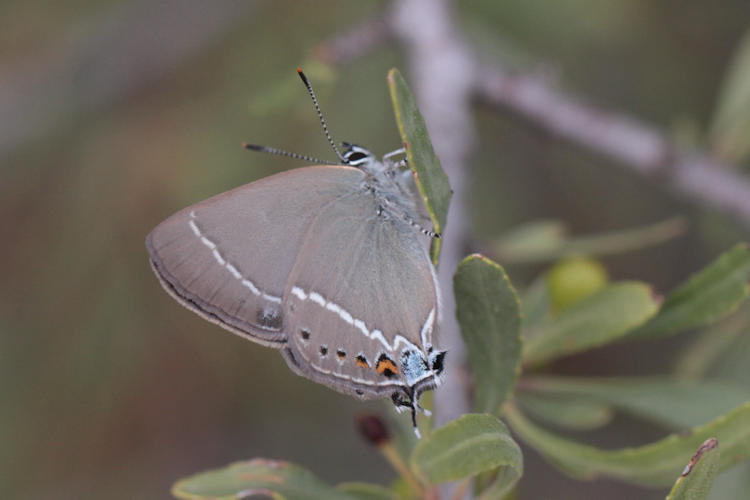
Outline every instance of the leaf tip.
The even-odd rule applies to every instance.
[[[653,286],[649,286],[649,291],[652,299],[656,304],[656,305],[660,307],[664,300],[664,295],[658,292]]]
[[[703,455],[705,453],[717,447],[718,445],[718,440],[715,438],[709,438],[700,446],[683,470],[681,474],[682,477],[686,477],[690,474],[692,470],[699,461]]]
[[[389,70],[387,74],[387,80],[390,86],[394,85],[394,78],[398,71],[398,69],[394,67]]]

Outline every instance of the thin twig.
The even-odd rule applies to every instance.
[[[513,112],[548,131],[616,161],[621,165],[649,178],[653,182],[664,186],[690,201],[722,212],[737,219],[750,228],[750,182],[729,166],[721,164],[702,154],[678,148],[666,135],[655,127],[620,113],[586,103],[548,85],[546,81],[534,75],[510,73],[497,66],[484,66],[477,74],[475,90],[485,102]]]
[[[474,126],[470,115],[473,66],[473,60],[453,27],[449,0],[400,0],[395,2],[392,20],[394,31],[402,42],[406,51],[408,63],[407,75],[427,125],[434,146],[454,192],[444,233],[438,277],[443,293],[442,326],[438,340],[440,347],[448,350],[448,372],[443,385],[435,394],[435,424],[440,425],[470,411],[466,378],[457,373],[467,366],[467,357],[455,316],[455,303],[452,291],[452,277],[465,251],[467,230],[465,185],[467,177],[465,170],[475,139]]]
[[[406,50],[408,65],[407,75],[428,128],[434,146],[454,192],[448,214],[442,247],[438,278],[442,291],[442,325],[438,339],[440,347],[448,350],[449,361],[444,385],[436,391],[434,421],[436,425],[441,425],[470,411],[469,387],[463,374],[468,365],[467,353],[461,338],[455,314],[455,301],[452,291],[453,275],[467,247],[467,203],[465,186],[468,176],[465,169],[476,138],[471,113],[471,94],[473,83],[474,61],[454,27],[450,0],[398,0],[393,3],[393,28]],[[451,498],[456,489],[456,484],[445,484],[440,487],[441,498]]]
[[[313,48],[313,54],[323,62],[334,65],[343,65],[358,59],[379,48],[393,38],[393,32],[387,16],[380,16],[366,20],[361,24],[320,43]]]

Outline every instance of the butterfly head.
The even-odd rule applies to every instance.
[[[370,151],[365,148],[358,145],[345,142],[343,142],[342,145],[344,149],[342,156],[343,156],[343,162],[348,166],[359,167],[368,166],[377,161],[375,155]]]

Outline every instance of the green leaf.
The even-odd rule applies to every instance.
[[[415,100],[408,86],[398,70],[394,68],[388,72],[388,84],[400,135],[406,149],[409,165],[413,173],[418,188],[432,223],[435,232],[441,233],[445,225],[450,200],[452,193],[447,175],[443,171],[438,158],[433,149],[424,120],[418,108]],[[433,237],[431,249],[431,256],[434,264],[437,265],[441,240]]]
[[[610,422],[614,415],[613,408],[609,405],[584,399],[572,397],[563,398],[549,395],[539,396],[518,391],[515,396],[521,408],[538,419],[565,429],[580,430],[586,430],[598,428]]]
[[[203,472],[180,480],[172,487],[172,494],[178,498],[195,500],[199,499],[224,500],[245,498],[252,494],[269,496],[269,498],[294,500],[298,498],[328,500],[353,500],[358,498],[328,486],[308,471],[291,463],[258,458],[247,461],[233,463],[224,468]]]
[[[708,421],[733,409],[750,400],[750,391],[729,382],[717,381],[689,381],[660,376],[634,377],[590,377],[582,378],[550,376],[546,377],[524,377],[524,389],[544,397],[571,397],[579,400],[583,398],[595,403],[612,405],[618,409],[636,416],[658,422],[679,429],[688,428]]]
[[[707,499],[712,485],[719,468],[719,464],[720,454],[718,446],[718,441],[714,438],[709,438],[700,446],[675,483],[666,500],[703,500]]]
[[[750,153],[750,30],[748,30],[741,39],[735,51],[724,79],[717,102],[716,109],[710,129],[710,139],[715,152],[725,161],[732,163],[740,162],[746,159]]]
[[[506,406],[505,416],[514,432],[525,442],[537,450],[560,469],[577,478],[590,479],[602,475],[651,486],[669,486],[684,467],[685,457],[691,455],[708,437],[716,437],[722,444],[723,451],[718,468],[723,470],[747,458],[750,453],[750,401],[725,415],[707,424],[693,429],[688,434],[672,435],[648,445],[614,450],[604,450],[572,441],[540,428],[531,422],[512,406]]]
[[[523,358],[524,362],[537,363],[586,350],[609,343],[647,320],[657,311],[658,305],[649,286],[636,282],[622,282],[608,286],[567,309],[558,316],[547,319],[535,327],[525,332]]]
[[[471,255],[461,262],[454,277],[454,291],[456,298],[456,312],[462,336],[467,346],[474,378],[475,408],[478,412],[496,413],[512,391],[520,372],[521,350],[520,327],[520,306],[518,297],[502,267],[482,255]]]
[[[411,457],[411,465],[416,474],[431,483],[436,483],[459,480],[477,475],[482,472],[500,467],[514,469],[519,478],[522,472],[522,457],[520,448],[510,436],[506,426],[494,416],[486,414],[466,414],[436,430],[428,437],[422,439],[416,446]]]
[[[553,220],[539,220],[526,223],[510,229],[490,244],[500,260],[513,263],[524,262],[534,262],[552,260],[559,255],[560,248],[564,245],[567,238],[567,229],[561,221]]]
[[[750,307],[743,305],[738,312],[727,317],[717,324],[703,330],[699,336],[681,350],[674,365],[674,372],[677,377],[692,379],[704,377],[709,370],[718,363],[721,358],[735,344],[737,340],[746,330],[747,326],[750,322]]]
[[[358,482],[345,482],[337,485],[336,489],[349,495],[358,500],[396,500],[397,497],[395,493],[391,490],[381,486],[368,483]]]
[[[741,243],[726,252],[667,296],[658,314],[647,323],[628,334],[626,338],[650,338],[672,334],[716,321],[736,309],[741,302],[746,299],[750,291],[750,249],[747,244]]]
[[[506,264],[517,263],[534,263],[554,261],[570,255],[583,255],[591,257],[625,253],[666,242],[685,232],[686,221],[680,217],[674,217],[648,226],[576,237],[569,237],[564,225],[558,221],[535,221],[513,229],[491,244],[499,259]]]
[[[533,327],[542,321],[550,312],[550,300],[546,276],[542,275],[530,284],[522,294],[521,305],[521,322],[522,329]]]
[[[509,494],[517,484],[521,473],[520,469],[509,467],[504,467],[498,469],[494,475],[492,482],[478,495],[478,500],[501,500],[509,498]]]

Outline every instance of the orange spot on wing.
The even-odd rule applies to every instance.
[[[398,373],[398,369],[395,365],[390,359],[385,358],[379,360],[376,367],[376,371],[380,374],[384,374],[388,369],[392,374]]]
[[[357,356],[356,361],[357,366],[358,366],[362,368],[369,368],[369,364],[366,359],[362,356]]]

